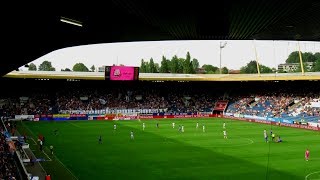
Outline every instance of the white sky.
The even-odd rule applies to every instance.
[[[75,63],[82,62],[89,68],[94,64],[96,68],[103,65],[122,64],[130,66],[140,66],[141,59],[148,60],[152,57],[156,63],[160,64],[162,55],[165,55],[168,59],[175,55],[179,57],[185,57],[188,50],[193,58],[197,58],[201,66],[204,64],[210,64],[219,67],[219,61],[220,41],[214,40],[196,41],[160,41],[138,42],[114,43],[89,45],[66,48],[54,51],[33,61],[38,67],[45,60],[51,61],[53,66],[59,71],[65,68],[72,68]],[[258,57],[261,64],[276,68],[279,63],[284,63],[289,54],[293,51],[296,51],[298,47],[296,41],[255,41]],[[222,66],[226,66],[230,69],[240,69],[240,67],[245,65],[251,60],[255,60],[254,46],[252,40],[240,41],[227,41],[226,47],[222,49]],[[301,41],[300,46],[302,52],[320,52],[320,42],[305,42]],[[26,68],[21,68],[22,70],[26,70]]]

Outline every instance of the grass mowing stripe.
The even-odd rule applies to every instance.
[[[104,121],[72,122],[73,124],[80,125],[82,129],[75,128],[64,122],[27,122],[26,125],[36,134],[43,133],[47,141],[55,145],[55,155],[65,163],[79,179],[169,179],[266,179],[266,165],[269,164],[268,179],[276,180],[285,179],[304,179],[307,174],[318,170],[320,163],[316,160],[305,161],[303,157],[306,146],[310,147],[313,159],[319,158],[316,152],[320,151],[320,146],[317,142],[319,136],[315,132],[291,128],[272,127],[274,132],[282,137],[284,143],[265,142],[263,136],[263,129],[272,129],[269,125],[260,124],[237,121],[231,121],[224,119],[200,119],[196,120],[172,120],[120,121]],[[250,139],[255,142],[249,146],[229,147],[205,147],[205,145],[225,145],[240,144],[250,140],[240,139],[240,137]],[[228,141],[223,141],[222,122],[227,122]],[[172,128],[172,122],[176,122],[176,126],[184,125],[185,133],[179,133],[177,129]],[[199,122],[200,128],[204,123],[206,127],[206,133],[196,129],[196,122]],[[130,141],[130,130],[135,132],[135,141]],[[103,144],[99,145],[97,140],[100,134],[103,138]],[[53,136],[52,129],[59,129],[59,135]],[[146,129],[142,132],[142,122],[146,123]],[[117,131],[113,130],[113,124],[117,124]],[[156,128],[156,122],[160,123],[160,128]],[[269,161],[267,164],[267,156],[270,152]]]
[[[135,127],[131,127],[133,126],[130,127],[137,129],[135,130],[139,131],[140,130]],[[226,148],[228,146],[221,146],[222,148]],[[180,133],[180,135],[183,135],[185,133]],[[252,143],[254,141],[250,139],[249,139]],[[198,146],[195,147],[203,148],[203,146],[200,147]],[[221,156],[227,156],[225,155],[219,155]],[[236,157],[232,157],[235,159],[236,159]],[[273,169],[272,171],[277,171]],[[286,175],[289,177],[290,177],[290,175]],[[244,161],[243,164],[246,164]],[[292,178],[295,178],[293,175]],[[173,136],[170,137],[171,138],[173,138]],[[174,136],[175,137],[176,137],[178,136]],[[257,166],[259,165],[254,165]],[[151,131],[150,133],[152,133]],[[190,145],[189,143],[188,145]],[[212,153],[214,153],[213,151]],[[225,158],[227,157],[223,157]],[[250,166],[249,164],[248,166]],[[278,171],[277,173],[279,173]]]

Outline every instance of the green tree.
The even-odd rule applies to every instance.
[[[94,65],[92,65],[90,69],[93,73],[96,69]]]
[[[148,69],[150,69],[150,73],[155,73],[156,71],[155,64],[153,58],[150,58],[149,64],[150,68]]]
[[[159,72],[162,73],[166,73],[170,72],[170,68],[169,67],[170,61],[165,58],[167,57],[163,56],[162,57],[162,58],[160,70]]]
[[[299,52],[297,51],[295,51],[291,53],[290,54],[287,59],[286,62],[287,63],[296,63],[300,62],[299,56]]]
[[[155,73],[159,73],[160,69],[159,63],[155,63],[154,65],[155,69]]]
[[[179,74],[183,73],[183,68],[185,59],[183,58],[178,58],[178,69],[177,73],[179,73]]]
[[[206,74],[214,74],[219,68],[212,65],[206,64],[205,63],[202,67],[205,71]]]
[[[316,59],[313,53],[309,52],[306,52],[302,54],[303,56],[303,62],[315,62]]]
[[[72,70],[76,72],[89,72],[89,69],[82,63],[77,63],[73,66]]]
[[[320,53],[318,52],[314,54],[315,60],[315,62],[319,60],[320,60]]]
[[[35,64],[34,63],[30,63],[28,69],[30,71],[37,71],[37,68]]]
[[[251,60],[253,61],[250,61],[247,65],[240,68],[240,73],[245,74],[253,74],[258,73],[257,69],[257,65],[255,60]],[[271,68],[266,66],[262,64],[259,64],[260,73],[272,73],[272,69]]]
[[[222,70],[222,74],[229,74],[229,71],[227,67],[223,67]]]
[[[146,63],[143,58],[142,60],[141,58],[141,64],[139,69],[140,73],[146,73],[147,67],[146,68]]]
[[[264,65],[260,65],[260,73],[272,73],[273,72],[272,68],[268,67]]]
[[[192,68],[191,70],[192,66],[191,57],[189,52],[187,52],[186,59],[183,59],[183,72],[184,74],[188,74],[192,73]]]
[[[145,62],[145,64],[146,68],[145,73],[150,73],[151,72],[150,67],[150,63],[149,62]]]
[[[318,53],[313,54],[310,52],[304,52],[306,53],[301,53],[303,63],[304,62],[315,62],[317,60],[317,56],[320,56],[320,55],[316,54]],[[291,53],[288,57],[286,61],[286,63],[300,63],[299,51],[295,51]]]
[[[55,69],[52,65],[50,61],[44,61],[39,65],[38,70],[41,71],[55,71]]]
[[[240,73],[245,74],[251,74],[258,73],[257,70],[256,61],[252,60],[253,61],[250,61],[247,65],[240,68]]]
[[[170,64],[169,68],[170,66],[171,73],[178,73],[179,65],[179,61],[177,56],[175,56],[177,55],[173,56],[171,60]]]
[[[317,59],[314,65],[313,70],[315,72],[320,72],[320,58],[318,59]],[[320,56],[320,53],[319,54]]]
[[[193,58],[192,62],[192,66],[195,71],[200,67],[199,62],[197,59]]]

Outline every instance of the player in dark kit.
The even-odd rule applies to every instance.
[[[55,129],[54,132],[55,137],[56,136],[58,132],[58,129]]]
[[[102,145],[102,138],[100,134],[98,141],[100,145],[101,143]]]
[[[158,124],[157,122],[156,127],[159,128],[159,123]]]

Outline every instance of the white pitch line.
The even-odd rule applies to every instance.
[[[71,122],[67,121],[68,123],[78,128],[80,128],[82,127]]]
[[[34,145],[37,145],[36,141],[32,138],[30,138],[34,143]]]
[[[308,180],[308,177],[311,175],[315,174],[320,173],[320,171],[315,171],[317,172],[313,172],[307,175],[306,174],[305,180]]]
[[[27,128],[29,132],[32,132],[31,133],[34,137],[35,135],[33,132],[34,131],[29,130],[31,129],[27,126],[26,127],[22,121],[21,123],[23,124],[21,125]],[[45,169],[43,167],[40,162],[37,162],[42,169],[44,173],[45,172],[46,173]],[[34,139],[32,137],[31,139],[36,143]],[[36,157],[33,152],[32,153],[34,157]],[[30,149],[31,149],[31,148],[30,147]]]
[[[50,161],[52,161],[52,159],[44,152],[43,152],[47,157],[49,160]]]

